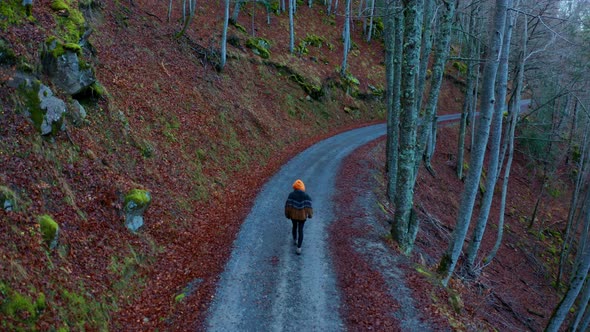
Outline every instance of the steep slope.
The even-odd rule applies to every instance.
[[[230,46],[228,65],[223,73],[218,73],[198,52],[217,48],[221,27],[221,5],[201,3],[185,38],[173,38],[180,27],[180,8],[174,8],[172,23],[166,23],[166,9],[161,2],[89,2],[67,1],[72,14],[81,4],[92,32],[88,39],[96,51],[85,59],[94,66],[97,79],[107,91],[103,98],[79,98],[89,115],[78,128],[66,117],[66,130],[48,138],[40,136],[26,114],[24,98],[7,84],[23,66],[66,101],[69,97],[54,86],[40,69],[39,48],[48,37],[62,34],[56,27],[66,12],[51,9],[52,1],[35,2],[31,18],[26,18],[19,1],[2,2],[14,10],[10,20],[3,18],[4,40],[20,62],[0,65],[2,78],[0,123],[0,184],[15,194],[19,208],[15,211],[0,210],[0,254],[4,263],[0,267],[1,294],[3,305],[2,321],[7,328],[74,329],[128,328],[182,330],[198,326],[238,228],[258,188],[287,158],[319,139],[348,128],[382,119],[383,106],[367,86],[382,87],[381,43],[366,44],[356,35],[357,55],[349,58],[352,73],[360,80],[359,93],[365,100],[345,96],[336,73],[341,53],[337,20],[322,15],[320,7],[300,7],[301,33],[324,37],[333,47],[311,48],[308,56],[289,56],[285,45],[288,35],[286,15],[272,16],[271,26],[266,24],[265,8],[257,7],[255,16],[247,15],[248,6],[238,22],[249,27],[255,22],[256,34],[272,41],[271,57],[265,62],[244,46],[249,35],[232,26],[230,34],[238,47]],[[152,202],[144,216],[146,225],[135,234],[123,227],[123,203],[126,192],[137,187],[151,192]],[[46,214],[52,216],[59,226],[59,245],[53,251],[44,246],[36,217]],[[324,86],[324,95],[318,99],[308,98],[300,83]]]

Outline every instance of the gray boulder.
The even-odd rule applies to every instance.
[[[65,124],[63,121],[63,117],[67,110],[66,105],[64,101],[54,96],[50,88],[42,84],[41,83],[38,93],[38,97],[40,102],[39,106],[43,114],[42,122],[40,124],[40,130],[42,135],[47,135],[55,132],[58,130],[65,130]]]
[[[149,191],[138,189],[133,189],[125,196],[123,205],[125,216],[125,226],[134,233],[136,231],[144,225],[143,215],[149,206],[151,202],[151,196]]]
[[[70,104],[69,106],[70,112],[68,113],[72,122],[75,126],[81,126],[83,123],[87,115],[85,108],[76,100],[74,99]]]
[[[55,40],[47,44],[47,49],[44,53],[43,60],[43,65],[45,70],[51,78],[53,83],[67,94],[72,95],[78,94],[93,84],[96,80],[94,73],[91,67],[80,62],[79,56],[81,49],[79,45],[75,44],[61,44]]]

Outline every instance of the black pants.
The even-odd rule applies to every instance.
[[[292,218],[292,223],[293,227],[292,228],[292,232],[293,240],[298,242],[297,243],[297,248],[301,248],[302,243],[303,239],[303,229],[305,222],[306,221],[294,220]]]

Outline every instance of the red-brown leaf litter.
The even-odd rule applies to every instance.
[[[86,103],[88,117],[82,126],[67,125],[68,129],[52,138],[41,138],[24,111],[23,101],[5,84],[15,73],[16,66],[0,65],[0,184],[16,192],[21,209],[12,213],[0,209],[0,281],[34,299],[42,291],[47,298],[47,307],[39,316],[34,327],[42,332],[67,326],[72,330],[155,331],[201,330],[218,279],[242,221],[262,184],[286,161],[315,142],[348,129],[384,120],[384,104],[376,98],[354,98],[326,82],[338,81],[337,69],[341,64],[341,15],[326,17],[322,5],[298,6],[295,35],[302,39],[307,33],[323,36],[334,47],[310,48],[307,56],[288,55],[288,15],[272,15],[268,26],[264,7],[244,6],[238,22],[247,32],[230,26],[230,37],[239,40],[239,46],[228,46],[228,64],[220,73],[194,49],[194,42],[205,49],[217,49],[222,29],[223,7],[219,2],[198,1],[196,14],[184,38],[174,38],[181,27],[181,5],[175,1],[170,23],[167,19],[167,2],[151,0],[126,2],[105,0],[87,11],[87,20],[93,30],[89,39],[97,52],[87,60],[94,65],[98,80],[109,94]],[[550,286],[553,272],[546,243],[528,231],[524,222],[540,189],[538,180],[522,155],[518,155],[511,178],[505,241],[496,259],[476,281],[454,281],[450,287],[464,301],[464,309],[457,313],[450,309],[447,292],[431,278],[416,272],[415,263],[432,272],[448,243],[448,234],[453,227],[462,183],[455,177],[454,164],[457,129],[453,125],[440,130],[434,162],[437,178],[421,171],[416,188],[416,204],[423,220],[415,251],[405,264],[407,280],[423,317],[438,329],[541,330],[559,297]],[[351,330],[395,330],[399,323],[390,316],[400,305],[382,289],[383,277],[349,248],[351,238],[364,233],[345,222],[354,217],[354,206],[342,195],[338,201],[342,208],[332,245],[339,273],[345,319]],[[33,19],[8,27],[2,36],[27,63],[38,64],[40,45],[54,33],[55,19],[50,0],[34,1]],[[353,39],[357,46],[349,58],[350,71],[360,82],[360,95],[371,96],[370,87],[384,87],[383,47],[381,41],[365,42],[360,35],[361,20],[354,22]],[[383,202],[383,177],[369,176],[358,160],[383,174],[384,154],[381,140],[357,151],[342,168],[339,186],[376,191]],[[123,227],[122,197],[133,188],[149,189],[153,200],[144,216],[146,224],[136,235]],[[562,228],[568,194],[545,199],[538,222]],[[59,248],[48,252],[39,233],[37,215],[50,214],[60,225]],[[327,93],[317,101],[309,97],[280,66],[287,66],[313,83],[325,84]],[[459,113],[461,92],[454,83],[446,82],[439,106],[439,114]],[[244,47],[251,34],[272,40],[270,65]],[[493,242],[495,228],[490,224],[482,249],[486,253]],[[31,326],[13,317],[1,317],[14,326],[26,329]],[[498,220],[495,204],[489,220]],[[39,75],[43,83],[51,86],[49,78]]]

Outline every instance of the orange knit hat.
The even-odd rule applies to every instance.
[[[293,183],[293,187],[296,191],[297,190],[305,191],[305,186],[303,182],[299,179],[298,179]]]

